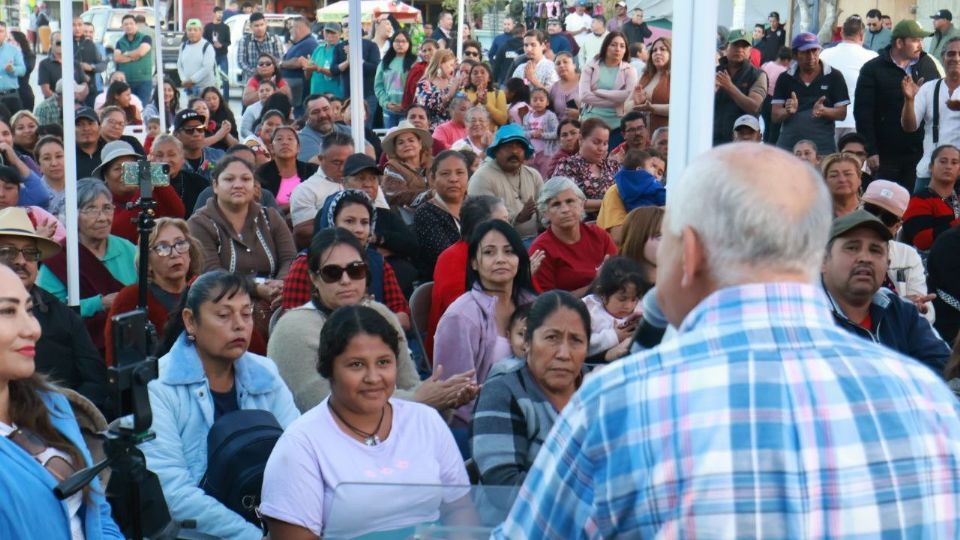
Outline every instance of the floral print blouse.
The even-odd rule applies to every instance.
[[[614,177],[619,168],[619,164],[615,161],[607,159],[602,160],[599,165],[600,171],[599,177],[594,177],[590,169],[590,165],[579,153],[559,161],[554,170],[552,176],[567,176],[574,180],[584,193],[587,199],[602,200],[606,192],[614,183]]]
[[[450,119],[446,104],[443,98],[445,90],[432,84],[426,77],[417,82],[415,102],[426,108],[430,119],[431,129],[435,129],[440,124]]]

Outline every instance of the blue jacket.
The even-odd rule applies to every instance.
[[[917,360],[932,369],[938,374],[942,374],[944,367],[951,354],[950,348],[940,337],[912,303],[902,299],[886,288],[879,289],[873,298],[870,308],[872,327],[869,331],[847,317],[825,287],[823,287],[830,301],[834,319],[840,327],[853,334],[883,345]]]
[[[0,531],[0,538],[70,538],[70,526],[65,503],[55,497],[52,490],[57,484],[55,478],[21,448],[5,437],[0,437]],[[123,537],[111,516],[111,508],[103,496],[104,490],[96,478],[91,485],[90,502],[83,505],[80,510],[86,539],[93,540]],[[66,397],[56,392],[49,392],[42,395],[54,427],[81,451],[86,461],[85,466],[92,465],[91,457],[82,437],[75,417]]]
[[[198,531],[224,538],[259,540],[264,536],[259,529],[206,494],[199,486],[207,468],[207,435],[214,422],[214,407],[208,381],[195,348],[182,333],[168,354],[159,359],[159,377],[148,385],[156,439],[141,446],[149,469],[158,475],[172,516],[176,521],[196,520]],[[272,413],[283,428],[300,416],[291,393],[280,377],[274,363],[267,358],[248,352],[235,362],[235,382],[240,409],[263,409]]]
[[[664,206],[666,201],[666,189],[654,176],[645,170],[641,169],[632,170],[620,169],[615,175],[614,179],[625,208],[628,212],[638,207],[651,206]]]

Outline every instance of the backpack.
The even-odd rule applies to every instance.
[[[207,437],[208,449],[207,469],[200,485],[207,495],[212,496],[231,510],[257,526],[262,526],[256,510],[259,505],[264,471],[270,454],[284,431],[271,412],[251,409],[234,411],[223,415],[214,423]]]

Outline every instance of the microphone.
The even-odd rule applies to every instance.
[[[664,314],[657,304],[656,295],[656,286],[646,292],[642,299],[643,315],[634,334],[631,346],[631,352],[636,352],[655,347],[659,345],[669,324]]]

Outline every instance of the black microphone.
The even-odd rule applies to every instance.
[[[653,287],[642,297],[643,315],[635,331],[631,348],[632,353],[655,347],[660,344],[669,323],[664,314],[657,304],[656,295],[656,287]]]

